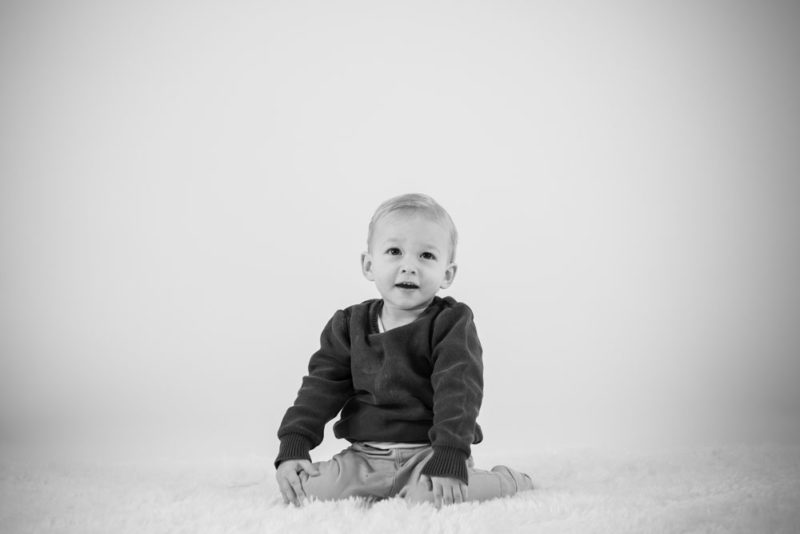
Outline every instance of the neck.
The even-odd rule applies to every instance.
[[[403,326],[412,322],[424,312],[433,300],[429,301],[420,306],[412,309],[401,309],[392,307],[383,300],[383,307],[381,311],[381,319],[386,330]]]

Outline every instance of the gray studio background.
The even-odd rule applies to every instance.
[[[795,2],[71,2],[11,2],[0,4],[0,419],[2,447],[90,450],[275,454],[275,427],[293,398],[324,323],[337,309],[378,295],[358,269],[369,218],[380,201],[403,192],[427,192],[447,207],[461,232],[458,278],[447,294],[472,305],[485,351],[486,393],[481,418],[489,450],[584,446],[651,446],[794,440],[800,435],[800,286],[799,137],[800,10]]]

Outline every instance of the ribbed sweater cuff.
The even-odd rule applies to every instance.
[[[422,474],[434,477],[446,477],[458,479],[468,485],[468,477],[467,464],[468,454],[459,449],[449,447],[433,446],[433,454],[422,470]]]
[[[279,452],[274,464],[276,468],[282,461],[293,459],[300,459],[311,460],[309,452],[310,448],[310,442],[305,436],[298,434],[288,434],[281,437]]]

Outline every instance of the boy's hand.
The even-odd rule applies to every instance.
[[[438,510],[443,505],[458,504],[466,501],[468,493],[467,485],[457,479],[448,477],[430,477],[429,480],[431,489],[433,493],[435,506]]]
[[[285,503],[286,504],[292,503],[296,506],[300,505],[302,500],[307,499],[303,484],[311,476],[315,476],[319,475],[319,471],[307,460],[287,460],[280,463],[277,469],[276,478]]]

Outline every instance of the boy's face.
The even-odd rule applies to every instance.
[[[369,252],[362,255],[362,269],[365,277],[374,282],[384,301],[384,306],[400,310],[421,312],[429,305],[438,290],[450,287],[455,275],[456,265],[450,262],[451,254],[449,232],[443,225],[420,214],[406,211],[394,211],[380,219],[375,226]]]

